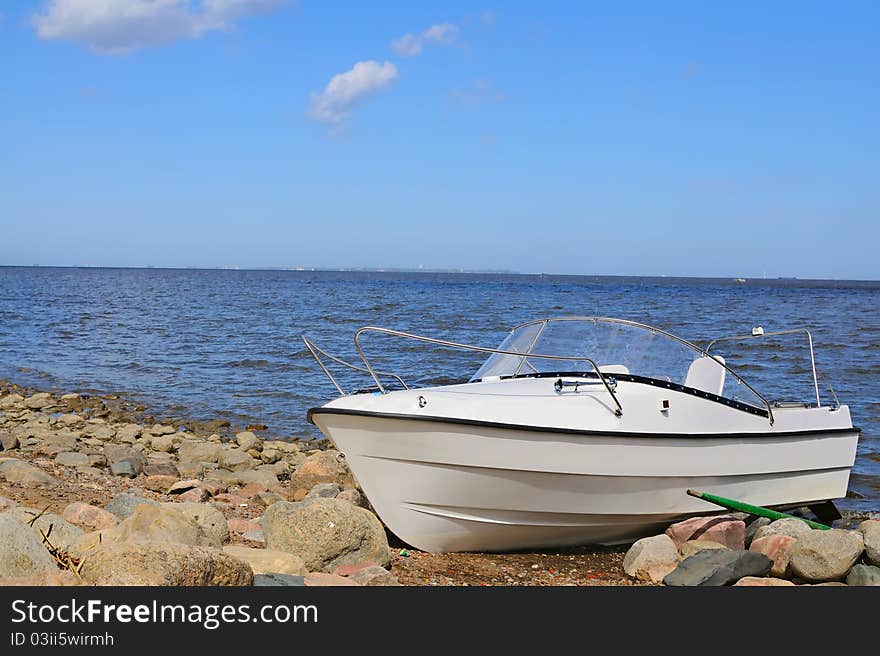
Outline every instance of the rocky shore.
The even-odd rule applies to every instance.
[[[856,531],[815,531],[795,519],[767,524],[729,515],[691,520],[672,526],[666,534],[640,540],[631,547],[596,547],[518,554],[428,554],[397,543],[373,513],[338,453],[323,442],[297,440],[295,436],[265,437],[263,425],[236,431],[225,422],[160,421],[143,413],[145,409],[112,395],[51,394],[0,382],[0,585],[611,585],[783,585],[832,582],[864,585],[880,579],[880,520],[866,521]]]

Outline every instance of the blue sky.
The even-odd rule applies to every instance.
[[[143,266],[347,266],[450,267],[586,274],[761,276],[880,279],[880,45],[880,2],[821,2],[351,3],[268,0],[0,0],[0,264]]]

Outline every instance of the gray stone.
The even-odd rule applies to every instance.
[[[304,576],[283,574],[269,573],[271,574],[254,574],[253,586],[304,586]]]
[[[880,520],[868,520],[860,523],[858,529],[863,537],[867,559],[871,564],[880,566]]]
[[[358,489],[348,489],[340,492],[336,497],[337,499],[346,501],[360,507],[367,508],[368,504],[364,495]]]
[[[139,586],[248,586],[253,585],[253,572],[248,564],[225,553],[219,549],[170,543],[115,543],[103,545],[90,551],[82,566],[80,573],[84,580],[92,585]]]
[[[33,508],[19,506],[5,512],[30,526],[42,543],[42,535],[47,536],[48,541],[51,545],[67,551],[85,532],[79,527],[72,524],[60,516]]]
[[[26,408],[33,409],[41,409],[52,404],[53,402],[50,394],[46,393],[38,393],[25,399],[22,403]]]
[[[218,463],[220,467],[234,472],[245,471],[254,469],[257,465],[257,461],[244,451],[236,448],[233,448],[222,451],[218,457]]]
[[[770,518],[764,517],[756,517],[746,524],[745,537],[745,547],[748,548],[755,537],[757,531],[762,528],[769,525],[772,521]]]
[[[82,427],[85,423],[83,419],[79,415],[72,413],[66,413],[58,417],[57,422],[61,425],[70,428]]]
[[[162,507],[166,507],[184,515],[194,521],[212,541],[216,545],[221,545],[230,540],[228,525],[225,517],[222,512],[209,503],[176,502],[162,504]]]
[[[797,577],[811,582],[840,581],[846,577],[847,573],[860,557],[864,549],[864,542],[861,532],[836,529],[829,530],[811,530],[808,534],[800,536],[790,550],[790,564],[792,571]]]
[[[640,580],[658,582],[676,567],[679,561],[679,554],[674,542],[668,535],[663,534],[640,539],[634,543],[626,553],[624,561],[624,570],[627,575]]]
[[[112,463],[110,467],[111,475],[129,478],[136,478],[142,470],[142,466],[139,460],[132,459],[123,459]]]
[[[768,574],[773,562],[763,554],[746,551],[737,551],[725,549],[702,550],[680,562],[676,568],[662,580],[666,586],[717,586],[732,585],[742,578],[752,576],[760,577]]]
[[[199,463],[206,462],[216,463],[222,450],[221,445],[215,443],[203,442],[189,440],[180,443],[177,453],[180,460],[184,462],[195,462]]]
[[[691,540],[682,544],[679,549],[682,558],[686,558],[704,549],[729,549],[724,545],[708,540]]]
[[[146,460],[141,453],[128,445],[120,444],[105,444],[103,448],[103,453],[107,460],[111,465],[118,461],[127,460],[131,460],[140,463],[140,471],[146,464]]]
[[[125,519],[131,516],[137,506],[144,504],[159,506],[159,502],[133,494],[124,492],[115,496],[104,508],[121,519]]]
[[[36,467],[24,461],[14,459],[11,459],[0,462],[0,472],[9,483],[17,484],[23,487],[28,488],[50,487],[57,484],[57,480]]]
[[[265,544],[266,541],[264,531],[261,529],[257,529],[249,531],[242,534],[241,537],[243,540],[260,544]]]
[[[765,526],[758,528],[753,535],[753,539],[757,539],[775,534],[781,534],[796,538],[809,534],[812,530],[806,523],[798,519],[790,518],[784,518],[773,521]]]
[[[15,434],[0,430],[0,450],[5,451],[12,451],[19,447],[19,439]]]
[[[28,525],[7,512],[0,514],[0,577],[19,577],[57,569],[54,560],[34,532]]]
[[[55,458],[55,463],[58,465],[71,467],[90,466],[91,463],[88,455],[77,452],[61,452]]]
[[[151,448],[155,451],[168,453],[172,451],[174,446],[174,440],[173,435],[164,435],[160,436],[154,436],[151,441]]]
[[[281,459],[281,452],[275,449],[266,449],[264,448],[261,453],[260,458],[264,464],[273,464],[277,462]]]
[[[0,398],[0,410],[10,410],[14,408],[14,406],[21,404],[25,398],[18,394],[14,393]]]
[[[342,491],[341,486],[335,483],[322,483],[317,485],[316,485],[310,490],[306,496],[306,498],[334,498]]]
[[[148,428],[150,434],[157,436],[172,434],[176,432],[175,428],[170,425],[154,424],[149,430]]]
[[[852,586],[874,586],[880,584],[880,567],[871,565],[855,564],[851,569],[847,575],[846,580],[847,585]]]
[[[279,487],[279,481],[277,477],[273,472],[265,470],[253,470],[247,471],[234,472],[240,484],[245,485],[252,484],[261,485],[269,489]]]
[[[377,566],[371,566],[359,570],[351,574],[348,578],[362,586],[399,586],[400,584],[396,576],[384,568]]]
[[[305,575],[308,571],[301,558],[294,554],[283,551],[268,549],[261,549],[239,546],[225,546],[223,551],[233,556],[248,563],[252,568],[255,574],[272,574]]]
[[[116,441],[124,443],[135,443],[142,433],[142,427],[136,424],[125,424],[116,430]]]
[[[256,447],[261,444],[259,438],[251,432],[248,431],[244,432],[236,433],[236,442],[242,450],[246,452]]]
[[[273,504],[266,510],[262,523],[268,548],[290,552],[300,556],[309,570],[330,572],[342,565],[371,561],[383,566],[390,564],[390,553],[384,528],[377,518],[370,512],[337,499],[313,498],[298,503],[280,502]]]

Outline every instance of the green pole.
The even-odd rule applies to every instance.
[[[754,515],[774,519],[792,518],[802,521],[812,528],[823,530],[831,530],[829,526],[789,514],[783,513],[766,508],[749,504],[742,502],[691,489],[688,489],[686,494],[729,509],[741,512],[745,512]]]

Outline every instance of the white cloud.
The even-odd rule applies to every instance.
[[[390,60],[382,63],[372,60],[357,63],[348,71],[335,75],[321,93],[312,93],[309,114],[314,120],[334,126],[338,126],[344,123],[357,103],[391,84],[398,76],[397,68]]]
[[[104,54],[121,54],[145,47],[163,44],[182,38],[197,38],[209,31],[234,28],[234,21],[249,15],[270,11],[288,2],[288,0],[47,0],[42,13],[34,14],[32,21],[40,38],[46,40],[65,40],[87,44],[93,51]]]
[[[458,31],[458,26],[448,23],[434,25],[417,35],[408,33],[401,37],[392,41],[392,47],[400,56],[415,56],[420,54],[426,45],[449,45],[455,42]]]

